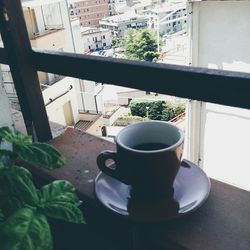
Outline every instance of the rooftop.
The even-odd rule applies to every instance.
[[[46,5],[60,2],[63,2],[63,0],[22,0],[21,3],[22,1],[22,6],[25,7],[34,8],[34,7]]]
[[[91,33],[106,32],[110,30],[102,28],[88,27],[81,27],[81,31],[82,35],[84,33],[88,34]]]
[[[164,5],[165,6],[160,7],[156,7],[156,8],[150,10],[151,12],[159,14],[162,13],[171,12],[179,9],[183,9],[186,8],[186,4],[185,2],[183,3],[179,3],[173,4],[169,3]]]
[[[136,14],[134,11],[129,11],[131,12],[125,12],[127,13],[112,16],[102,19],[100,22],[104,21],[105,22],[117,23],[129,21],[134,20],[147,20],[147,17],[145,17],[141,15]]]

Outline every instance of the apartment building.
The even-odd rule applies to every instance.
[[[112,35],[119,37],[123,37],[125,33],[126,30],[130,28],[134,29],[138,29],[147,27],[147,24],[148,18],[134,13],[134,11],[130,11],[123,14],[105,18],[100,21],[100,24],[102,28],[108,29],[110,30]]]
[[[112,40],[111,31],[107,29],[100,28],[82,27],[81,32],[82,40],[83,42],[84,52],[92,51],[100,49],[103,49],[111,46]]]
[[[80,28],[80,24],[78,18],[69,18],[68,13],[68,7],[65,1],[61,0],[45,1],[31,0],[22,2],[23,12],[30,41],[32,48],[59,51],[83,53],[84,52]],[[38,72],[38,76],[48,116],[50,121],[66,126],[74,125],[80,119],[79,112],[85,112],[87,108],[95,113],[98,110],[103,110],[96,105],[102,107],[101,98],[95,93],[99,90],[100,84],[93,85],[96,87],[85,93],[86,84],[84,80],[48,73],[42,72]],[[1,65],[1,71],[4,88],[12,107],[18,110],[20,109],[16,92],[10,70],[8,65]]]
[[[79,1],[75,1],[75,2],[71,4],[72,9],[72,13],[78,17],[80,22],[80,25],[84,27],[98,27],[99,25],[99,21],[103,18],[114,15],[114,1],[112,0],[81,0]]]
[[[158,30],[159,28],[159,33],[163,35],[168,34],[172,34],[177,32],[187,27],[187,15],[186,4],[184,3],[168,3],[164,5],[163,6],[145,10],[138,11],[138,13],[140,13],[148,17],[148,27],[152,29]]]

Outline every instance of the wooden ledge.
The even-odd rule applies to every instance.
[[[142,250],[149,249],[153,250],[164,249],[181,249],[204,250],[229,249],[250,250],[250,193],[232,186],[211,179],[212,186],[210,196],[203,206],[192,214],[184,218],[168,223],[150,225],[136,226],[136,232],[140,231],[137,235],[137,240],[141,241]],[[47,180],[60,179],[65,179],[69,181],[76,187],[81,199],[89,203],[98,205],[99,203],[95,197],[94,192],[94,180],[99,171],[96,162],[96,157],[101,151],[106,149],[115,150],[115,145],[107,141],[71,128],[68,128],[65,133],[49,142],[54,146],[66,157],[67,161],[66,165],[62,168],[51,171],[47,171],[30,166],[29,167],[32,171]],[[108,217],[100,219],[100,210],[91,211],[96,219],[96,231],[101,223],[107,232],[112,242],[112,231],[118,234],[122,230],[134,230],[134,226],[125,228],[124,223],[117,229],[119,222],[112,224],[113,220],[119,221],[115,218]],[[172,243],[177,243],[178,248],[173,248]],[[121,249],[124,249],[123,243],[120,241]]]

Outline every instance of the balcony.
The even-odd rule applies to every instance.
[[[120,250],[137,249],[149,250],[172,249],[249,249],[250,243],[249,235],[250,229],[250,196],[249,192],[239,189],[212,179],[212,190],[206,203],[194,213],[185,218],[167,223],[155,224],[146,224],[134,223],[111,213],[99,204],[94,194],[94,180],[98,172],[96,164],[96,156],[104,149],[115,149],[114,144],[74,129],[68,128],[64,134],[56,138],[52,139],[36,73],[37,70],[47,72],[90,80],[94,82],[103,82],[182,97],[245,108],[250,108],[249,95],[248,89],[250,78],[249,74],[180,66],[157,64],[142,62],[125,61],[114,59],[47,51],[31,50],[27,37],[17,35],[25,33],[21,16],[15,11],[20,1],[14,0],[10,3],[6,0],[6,7],[11,18],[6,25],[2,8],[0,22],[5,48],[0,50],[0,62],[10,65],[19,98],[22,102],[22,110],[28,133],[32,135],[34,130],[39,141],[48,141],[62,152],[67,159],[67,163],[63,168],[54,170],[50,172],[44,171],[34,166],[26,165],[31,169],[38,181],[45,182],[54,179],[67,179],[73,183],[83,201],[82,209],[87,219],[87,226],[81,226],[65,225],[59,222],[52,222],[53,227],[61,230],[59,234],[54,236],[57,249],[80,249],[84,247],[88,249],[113,249]],[[18,26],[11,20],[18,20]],[[10,29],[10,33],[6,28],[7,24]],[[22,61],[16,60],[22,57]],[[157,78],[157,82],[153,81]]]
[[[33,36],[29,39],[33,40],[38,39],[41,37],[54,33],[59,31],[64,30],[63,25],[58,25],[60,26],[46,26],[44,31],[42,32],[37,33],[33,33]]]
[[[53,28],[45,30],[43,33],[34,34],[30,39],[32,47],[37,48],[54,50],[58,50],[65,47],[65,32],[64,28],[60,28],[56,29]]]

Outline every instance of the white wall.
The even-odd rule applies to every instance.
[[[44,24],[48,25],[52,25],[53,27],[58,28],[62,25],[64,30],[50,34],[48,34],[43,37],[36,38],[36,40],[32,40],[32,46],[37,48],[55,50],[62,49],[68,52],[74,52],[74,50],[69,20],[68,13],[68,9],[66,5],[66,2],[62,0],[55,3],[45,4],[41,6],[35,6],[34,9],[35,15],[35,19],[31,21],[32,15],[27,11],[26,7],[25,10],[26,21],[28,24],[28,28],[33,30],[28,32],[32,38],[33,32],[36,31],[36,26],[40,35],[48,33],[48,30],[45,30]]]
[[[75,20],[71,20],[72,33],[75,45],[76,53],[78,53],[82,54],[84,51],[83,40],[81,35],[80,24],[79,19],[73,19]]]
[[[64,1],[60,2],[60,3],[62,14],[63,19],[63,23],[66,33],[66,37],[65,35],[66,41],[66,46],[64,47],[64,51],[67,52],[74,52],[74,49],[72,37],[70,23],[68,13],[68,6],[67,6],[65,1]],[[75,28],[72,28],[73,35],[77,40],[77,37],[75,33],[74,35],[74,31],[76,31],[77,27],[73,27]],[[77,52],[79,52],[78,49],[79,49],[77,43],[79,42],[76,42],[76,48]],[[74,25],[76,25],[75,22]]]
[[[111,31],[107,29],[94,29],[89,31],[87,31],[84,33],[82,33],[82,41],[85,53],[91,49],[95,50],[97,48],[96,45],[97,44],[99,49],[104,47],[103,43],[107,44],[104,46],[111,46],[112,39],[111,35]],[[97,38],[97,42],[95,42],[95,38]],[[102,37],[105,36],[105,38]],[[92,31],[94,32],[91,32]]]
[[[193,13],[193,56],[193,65],[196,66],[232,70],[240,70],[239,66],[241,65],[245,66],[241,70],[250,72],[250,24],[249,20],[250,16],[250,1],[203,1],[194,3]]]
[[[75,84],[77,84],[77,80],[73,78],[67,77],[65,77],[65,78],[56,83],[43,91],[43,96],[45,104],[49,102],[49,98],[55,99],[55,98],[69,90],[71,85],[74,87],[69,92],[46,106],[47,113],[50,121],[66,126],[66,123],[63,109],[63,105],[67,103],[69,101],[71,102],[74,121],[75,123],[79,120],[78,115],[78,108],[76,99]]]
[[[95,86],[96,86],[95,82],[87,80],[83,80],[84,91],[87,92],[91,93],[95,93]]]
[[[192,41],[192,62],[193,66],[208,67],[210,68],[250,72],[250,1],[203,1],[193,3],[192,29],[193,33],[191,35]],[[249,180],[250,172],[249,158],[250,152],[250,110],[236,108],[207,103],[203,103],[201,109],[192,110],[199,117],[196,131],[191,132],[190,140],[198,141],[192,144],[200,149],[197,156],[201,165],[211,177],[227,182],[246,189],[250,190],[250,184]],[[237,91],[235,95],[237,99]]]
[[[95,114],[98,109],[98,113],[103,111],[103,103],[101,91],[103,87],[102,88],[102,84],[98,83],[97,85],[95,82],[86,80],[83,80],[82,83],[82,92],[78,93],[77,98],[78,96],[78,103],[79,103],[82,111],[88,111]],[[80,103],[81,101],[82,103],[82,98],[83,98],[84,105],[83,109]],[[97,104],[97,108],[96,106]]]
[[[0,80],[0,127],[5,126],[9,126],[9,127],[13,125],[13,123],[11,117],[11,112],[9,102],[4,88],[2,82],[1,77]]]
[[[51,4],[47,4],[42,6],[38,6],[34,8],[35,11],[36,21],[39,33],[42,34],[46,32],[45,30],[44,21],[46,25],[58,25],[62,24],[61,18],[60,15],[59,3],[53,3]]]
[[[116,112],[114,113],[108,118],[103,118],[104,125],[107,126],[112,126],[117,119],[124,114],[127,113],[127,108],[123,107],[119,107],[118,110],[114,111]]]
[[[250,111],[248,110],[207,103],[206,104],[205,121],[203,157],[203,168],[210,176],[246,189],[250,190],[250,184],[249,180],[250,174],[250,166],[249,162],[250,150]]]
[[[31,40],[31,46],[35,48],[51,50],[56,50],[63,49],[68,46],[66,46],[66,41],[65,39],[66,35],[66,31],[63,29],[62,29],[49,33],[46,35]]]
[[[89,113],[94,113],[98,112],[98,113],[103,111],[103,104],[102,100],[101,95],[97,95],[96,98],[94,93],[86,92],[84,92],[83,95],[85,110],[86,111],[91,112]]]
[[[117,93],[118,99],[118,104],[121,105],[128,105],[129,99],[140,99],[155,100],[159,100],[165,99],[171,101],[171,100],[175,100],[177,98],[169,96],[160,94],[155,95],[157,94],[153,92],[149,93],[151,94],[146,94],[146,91],[138,90],[133,90],[131,91],[123,92],[119,92]]]

